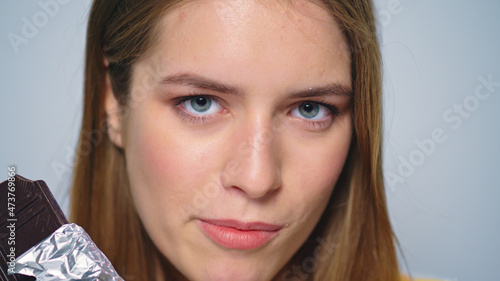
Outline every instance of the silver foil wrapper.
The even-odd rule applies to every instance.
[[[51,235],[16,259],[14,273],[17,273],[36,277],[38,281],[82,280],[91,281],[124,281],[116,272],[112,265],[105,255],[99,250],[90,237],[81,227],[75,224],[66,224],[62,226]]]

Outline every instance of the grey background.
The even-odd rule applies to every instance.
[[[493,281],[500,277],[500,244],[497,240],[500,236],[500,191],[497,177],[500,173],[500,124],[500,86],[484,87],[480,77],[500,82],[500,1],[485,1],[376,0],[384,64],[384,163],[389,211],[408,267],[415,276],[440,278],[461,281],[472,280]],[[5,171],[1,179],[7,179],[7,166],[15,165],[19,174],[32,179],[44,179],[52,189],[63,208],[67,211],[69,201],[67,196],[71,173],[73,154],[81,118],[84,40],[90,0],[58,1],[53,13],[46,12],[42,5],[55,0],[28,1],[4,0],[0,2],[0,168]],[[12,34],[22,35],[26,21],[37,24],[34,29],[25,31],[29,38],[18,46],[11,43]],[[473,95],[479,86],[479,93],[490,95],[480,100]],[[459,105],[463,108],[462,116],[457,110]]]

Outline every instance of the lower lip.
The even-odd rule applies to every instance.
[[[209,223],[204,221],[198,220],[198,224],[204,233],[212,240],[223,247],[235,249],[252,249],[257,248],[265,244],[273,238],[278,234],[279,230],[275,231],[249,230],[241,230],[229,227],[225,227]]]

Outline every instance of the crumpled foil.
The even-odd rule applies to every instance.
[[[14,273],[17,273],[36,277],[38,281],[82,280],[91,281],[124,281],[116,272],[112,265],[105,255],[99,250],[90,237],[80,226],[72,223],[63,225],[51,235],[16,259],[15,263]]]

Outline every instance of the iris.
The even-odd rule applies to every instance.
[[[311,103],[310,102],[302,104],[298,107],[298,109],[300,114],[305,118],[310,119],[315,117],[318,115],[320,108],[319,104],[315,103]]]
[[[202,97],[191,98],[191,105],[194,110],[200,113],[204,112],[210,109],[212,102],[212,101],[210,98]]]

